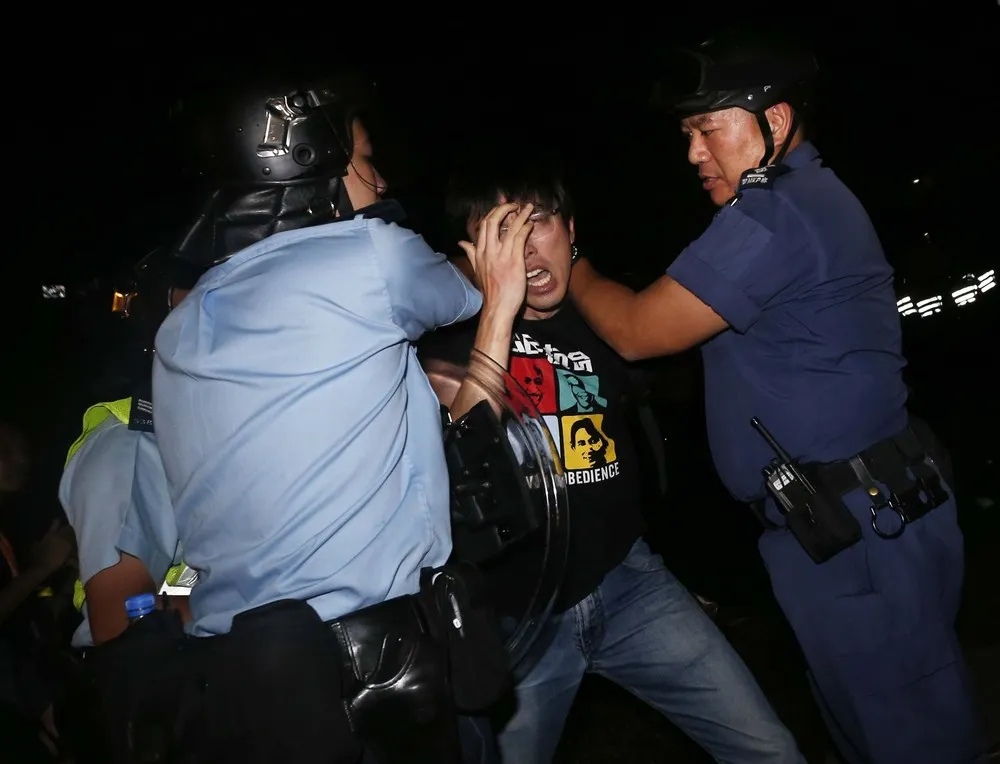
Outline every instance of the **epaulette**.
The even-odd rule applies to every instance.
[[[745,190],[750,189],[762,189],[771,190],[779,177],[789,172],[790,168],[783,164],[752,168],[744,172],[740,177],[739,189],[734,197],[728,202],[728,206],[733,206],[738,202]]]

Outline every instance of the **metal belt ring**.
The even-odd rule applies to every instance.
[[[889,540],[900,537],[906,528],[907,522],[905,517],[899,509],[891,504],[887,504],[879,509],[874,505],[871,506],[872,519],[871,524],[875,533],[881,538]],[[900,518],[900,527],[895,532],[887,533],[880,529],[878,522],[879,513],[885,510],[889,510]]]

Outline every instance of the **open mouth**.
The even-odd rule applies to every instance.
[[[527,282],[529,287],[537,288],[547,285],[551,280],[551,275],[547,270],[538,268],[528,272],[527,275]]]

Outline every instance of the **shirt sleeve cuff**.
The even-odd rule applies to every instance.
[[[137,558],[142,562],[158,587],[159,587],[172,563],[171,557],[146,540],[140,533],[126,526],[122,529],[117,544],[117,550]]]
[[[753,301],[705,262],[694,256],[688,256],[684,253],[666,270],[668,275],[710,307],[728,323],[736,332],[743,333],[750,329],[760,316],[760,309]]]
[[[86,554],[87,564],[80,564],[80,580],[85,585],[97,574],[116,565],[120,562],[120,556],[116,547],[104,547],[99,554]]]
[[[466,300],[464,306],[457,316],[451,323],[458,323],[469,319],[478,314],[482,306],[482,295],[469,281],[463,273],[453,263],[449,262],[448,265],[453,269],[455,277],[461,282],[465,290]]]

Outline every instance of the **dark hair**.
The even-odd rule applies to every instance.
[[[509,147],[499,150],[495,147],[482,147],[459,164],[460,169],[451,176],[446,193],[446,211],[457,232],[464,238],[469,221],[479,222],[495,205],[501,196],[511,202],[540,204],[557,211],[566,222],[574,215],[573,202],[565,182],[561,163],[550,154],[537,150]]]

